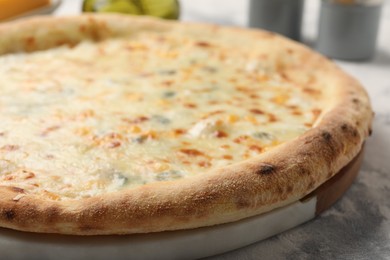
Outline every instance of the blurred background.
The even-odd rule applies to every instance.
[[[264,12],[264,8],[254,7],[253,3],[264,3],[281,4],[281,8],[288,8],[283,4],[302,1],[303,5],[301,21],[297,21],[298,15],[288,16],[294,22],[301,22],[300,41],[332,58],[336,58],[337,64],[363,84],[369,93],[376,116],[373,124],[374,134],[366,143],[366,154],[361,173],[356,182],[337,205],[313,221],[267,240],[213,259],[371,259],[390,259],[390,205],[388,199],[390,195],[390,163],[389,159],[390,149],[390,79],[390,0],[305,0],[179,0],[179,10],[176,0],[158,0],[156,10],[153,5],[147,7],[156,14],[171,19],[178,18],[183,21],[193,21],[245,27],[249,24],[250,17]],[[83,0],[41,0],[0,0],[0,18],[2,22],[28,15],[47,14],[56,16],[65,15],[75,15],[82,12]],[[280,8],[271,8],[263,15],[271,17],[267,19],[254,21],[259,25],[264,22],[266,26],[281,25],[277,22],[287,18],[288,13],[282,16],[272,14],[281,10]],[[123,8],[134,11],[134,7],[124,6],[105,7],[106,0],[96,0],[83,7],[108,11],[116,11]],[[364,2],[369,4],[353,9],[355,1]],[[356,56],[373,47],[373,51],[362,57]],[[346,6],[336,7],[330,4],[342,1]],[[169,7],[160,7],[167,3]],[[347,52],[355,49],[359,52]],[[342,28],[344,33],[339,34]],[[348,53],[345,57],[339,56]]]
[[[222,24],[227,25],[248,26],[249,14],[250,0],[199,0],[195,1],[187,0],[179,0],[180,10],[180,20],[187,21],[198,21]],[[12,13],[14,17],[25,14],[27,12],[35,14],[51,13],[57,15],[68,15],[81,13],[83,5],[88,6],[94,5],[100,8],[111,2],[142,2],[144,1],[121,0],[24,0],[0,0],[0,21],[8,13]],[[321,0],[305,0],[304,5],[302,28],[302,33],[304,41],[311,43],[316,39],[317,35]],[[381,24],[385,25],[380,27],[379,36],[379,44],[384,42],[383,38],[390,33],[389,21],[390,19],[390,8],[383,8],[382,19]],[[157,2],[155,9],[172,5],[177,0],[149,0],[148,2]],[[119,11],[126,12],[126,7],[120,4],[111,4],[112,8],[106,8],[102,11]],[[278,0],[251,0],[254,2],[258,1],[263,2],[278,2]],[[386,6],[390,5],[390,0],[383,0],[383,5]],[[131,9],[127,8],[128,13],[132,11]],[[44,6],[49,3],[50,7]],[[39,12],[30,11],[35,9]],[[350,1],[339,1],[342,2],[352,2]],[[158,16],[158,11],[157,14],[151,14]],[[296,0],[288,0],[292,2]],[[162,13],[167,12],[163,10]]]

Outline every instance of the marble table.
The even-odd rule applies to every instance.
[[[364,62],[352,62],[336,61],[342,68],[362,82],[371,97],[376,116],[373,127],[373,134],[366,143],[366,153],[362,168],[358,177],[352,186],[338,203],[319,217],[305,224],[271,238],[237,250],[209,258],[215,260],[240,259],[390,259],[390,90],[390,0],[386,0],[383,9],[377,50],[376,55],[372,60]],[[182,10],[181,20],[207,22],[227,25],[246,26],[248,2],[233,0],[181,0]],[[314,48],[316,36],[319,6],[319,0],[307,0],[303,25],[303,41]],[[80,0],[64,0],[62,5],[56,10],[55,15],[75,14],[80,12]]]

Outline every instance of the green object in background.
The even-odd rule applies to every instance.
[[[82,8],[82,12],[113,12],[136,15],[146,15],[158,17],[168,19],[178,19],[180,10],[178,0],[84,0]]]

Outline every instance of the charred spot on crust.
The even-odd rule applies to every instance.
[[[307,169],[303,167],[299,167],[299,173],[302,175],[310,175],[310,171]]]
[[[358,137],[359,133],[358,133],[357,129],[353,128],[352,131],[353,138],[354,137]]]
[[[7,209],[9,210],[5,210],[3,213],[4,217],[8,220],[12,220],[14,219],[16,214],[15,213],[12,209]]]
[[[353,103],[358,104],[360,103],[360,100],[357,98],[353,98],[352,101]]]
[[[259,168],[256,172],[256,174],[263,175],[268,175],[275,172],[275,166],[268,164],[264,164],[259,167]]]
[[[341,130],[345,133],[350,133],[353,137],[357,137],[359,134],[356,128],[346,123],[345,123],[341,125]]]
[[[293,189],[293,186],[287,186],[286,190],[288,194],[289,193],[292,193]]]
[[[332,138],[332,136],[329,132],[325,131],[323,131],[321,135],[322,135],[323,139],[327,142],[330,142]]]
[[[373,132],[372,128],[369,128],[368,131],[369,136],[371,136]]]

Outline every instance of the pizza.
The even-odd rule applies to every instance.
[[[59,18],[42,17],[2,24],[0,32],[0,226],[24,231],[83,235],[143,233],[195,228],[231,222],[263,213],[299,200],[330,178],[357,155],[370,132],[372,113],[368,96],[360,84],[329,60],[300,44],[269,32],[205,24],[195,24],[117,15],[85,15]]]

